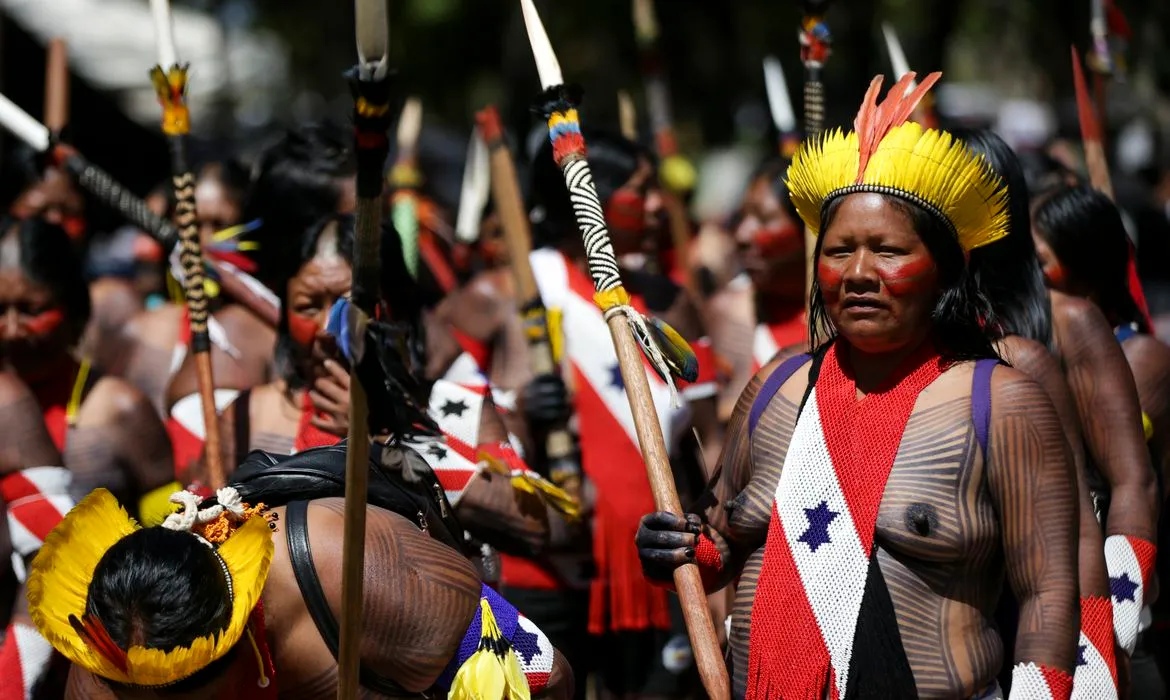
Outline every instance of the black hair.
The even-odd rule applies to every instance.
[[[355,165],[344,130],[330,123],[310,125],[287,132],[282,139],[262,153],[253,169],[252,185],[243,212],[242,221],[261,220],[262,226],[253,234],[260,247],[252,255],[259,266],[258,279],[278,293],[287,280],[279,274],[293,264],[298,250],[288,241],[299,237],[316,223],[337,211],[341,195],[341,180],[355,172]]]
[[[30,280],[49,289],[58,304],[64,309],[70,327],[72,344],[79,341],[91,316],[91,301],[88,286],[82,273],[82,263],[79,255],[68,236],[62,228],[37,217],[22,220],[5,216],[0,222],[0,238],[15,234],[19,248],[19,264],[22,271]]]
[[[230,624],[232,609],[227,574],[215,552],[191,534],[157,527],[138,530],[115,543],[99,561],[88,589],[86,613],[98,619],[118,647],[125,650],[133,646],[164,650],[189,646],[198,638],[223,632]],[[192,676],[165,688],[164,692],[190,692],[206,685],[225,672],[235,655],[230,653]]]
[[[577,235],[577,225],[562,172],[553,159],[552,143],[546,137],[533,160],[531,171],[531,208],[539,208],[543,215],[533,226],[534,246],[556,246],[568,236]],[[642,160],[653,162],[652,154],[642,146],[611,132],[587,129],[583,133],[588,148],[587,157],[602,207],[633,176]]]
[[[1001,337],[1017,335],[1051,347],[1051,306],[1031,231],[1030,203],[1027,183],[1021,163],[1007,143],[992,131],[957,129],[952,134],[962,140],[975,153],[984,157],[1006,186],[1009,221],[1009,234],[998,241],[972,250],[969,256],[969,265],[979,287],[990,303],[997,321],[996,325],[987,324],[986,331]]]
[[[931,315],[934,342],[942,355],[950,361],[959,361],[998,357],[988,336],[982,328],[983,319],[994,318],[990,305],[968,270],[963,251],[948,226],[935,215],[908,201],[894,195],[880,194],[885,202],[905,215],[931,255],[938,269],[941,291]],[[837,334],[827,313],[818,280],[814,274],[811,289],[808,325],[813,348],[835,338]],[[814,255],[819,256],[824,240],[824,232],[829,229],[845,197],[837,197],[826,204],[822,217],[822,233],[817,239]],[[827,329],[828,337],[822,337],[822,329]]]
[[[1029,194],[1033,198],[1043,196],[1070,184],[1083,182],[1081,176],[1045,152],[1038,150],[1027,150],[1018,154]]]
[[[1142,332],[1150,333],[1144,317],[1130,292],[1128,270],[1130,243],[1119,210],[1106,195],[1088,186],[1076,186],[1058,190],[1038,205],[1034,214],[1036,229],[1044,238],[1067,273],[1071,283],[1084,289],[1114,325],[1136,324]]]

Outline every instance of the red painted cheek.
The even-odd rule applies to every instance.
[[[65,322],[64,314],[61,310],[51,309],[30,317],[25,322],[25,327],[30,335],[37,336],[45,336],[49,335],[58,329]]]
[[[636,193],[618,189],[607,202],[605,214],[608,224],[615,229],[634,234],[641,234],[645,227],[645,200]]]
[[[768,258],[782,257],[799,251],[803,245],[802,232],[795,226],[776,227],[759,229],[753,236],[753,241],[761,256]]]
[[[920,258],[879,268],[879,275],[890,294],[896,296],[912,295],[925,291],[935,283],[935,265],[931,259],[925,256]]]
[[[1067,280],[1067,275],[1062,265],[1054,262],[1047,266],[1043,272],[1049,286],[1059,289],[1063,287]]]
[[[300,315],[290,311],[287,316],[290,337],[299,345],[307,348],[312,346],[320,329],[320,327],[315,320]]]
[[[71,240],[79,240],[85,235],[87,228],[87,221],[82,217],[74,215],[67,215],[62,218],[61,226]]]
[[[820,260],[817,266],[817,277],[821,290],[826,302],[830,303],[834,303],[839,295],[843,276],[840,270]]]

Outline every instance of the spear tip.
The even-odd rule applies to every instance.
[[[543,89],[547,89],[562,85],[564,82],[560,66],[535,6],[532,0],[520,0],[526,28]]]

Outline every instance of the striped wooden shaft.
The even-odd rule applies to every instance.
[[[608,291],[621,286],[620,272],[607,228],[603,211],[588,163],[583,157],[565,158],[562,168],[571,202],[583,239],[591,276],[597,291]]]
[[[175,221],[179,231],[179,258],[184,277],[184,290],[189,313],[193,352],[202,352],[209,349],[208,330],[208,299],[205,288],[203,258],[199,236],[194,193],[195,185],[195,175],[188,170],[174,174],[172,178],[176,198]]]
[[[823,84],[818,78],[806,80],[804,88],[805,138],[814,138],[819,135],[824,128],[825,116],[825,97]]]
[[[78,155],[68,155],[62,162],[63,167],[73,176],[80,186],[104,204],[119,213],[128,221],[149,234],[169,251],[178,239],[178,232],[173,225],[153,212],[142,199],[116,181],[107,173]]]

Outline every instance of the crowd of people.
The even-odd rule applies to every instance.
[[[726,221],[690,222],[685,249],[671,232],[688,194],[664,186],[655,149],[609,129],[585,127],[588,160],[632,307],[667,322],[692,348],[699,374],[679,386],[645,368],[684,514],[659,510],[650,487],[619,357],[594,291],[575,210],[549,140],[520,162],[537,299],[525,298],[500,201],[485,208],[474,242],[454,237],[455,211],[428,186],[437,177],[405,153],[386,168],[378,308],[359,367],[343,319],[354,287],[358,198],[352,133],[329,122],[292,127],[247,165],[229,157],[198,167],[194,196],[212,311],[209,329],[217,426],[205,425],[178,259],[133,225],[98,230],[109,213],[64,170],[18,150],[6,162],[0,256],[0,555],[0,698],[333,698],[338,682],[346,449],[352,376],[364,376],[372,427],[361,650],[361,696],[698,698],[704,694],[673,580],[679,566],[698,566],[736,698],[1152,699],[1165,697],[1170,650],[1157,547],[1170,453],[1170,354],[1143,295],[1126,217],[1077,167],[1040,151],[1017,153],[989,129],[926,130],[915,119],[933,75],[915,92],[872,84],[850,132],[830,131],[759,164]],[[554,364],[544,368],[533,345],[533,302],[543,308]],[[204,442],[216,430],[227,484],[215,484]],[[169,180],[146,199],[160,217],[176,215]],[[1164,219],[1137,239],[1155,250]]]

